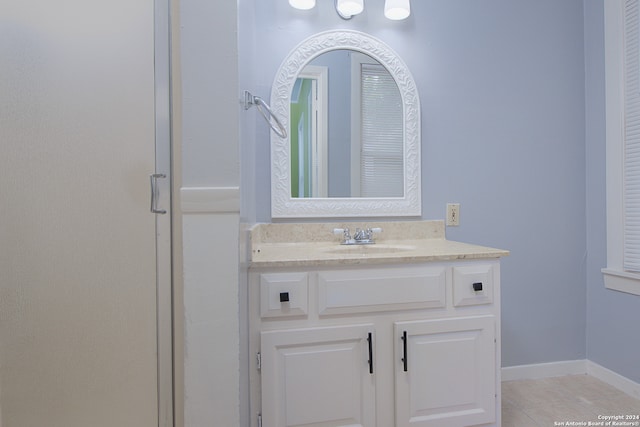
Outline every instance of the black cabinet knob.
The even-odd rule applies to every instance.
[[[482,282],[475,282],[477,283],[473,283],[473,290],[476,292],[482,291],[483,290],[483,286]]]
[[[289,302],[290,300],[289,296],[289,292],[281,292],[280,295],[280,302]]]

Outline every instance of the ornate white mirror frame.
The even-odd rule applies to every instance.
[[[336,30],[323,32],[310,37],[295,47],[283,61],[275,77],[271,94],[271,105],[276,116],[280,117],[285,128],[290,130],[290,106],[292,89],[299,74],[308,63],[320,54],[334,50],[343,49],[361,52],[375,59],[386,68],[395,80],[402,98],[403,111],[404,155],[404,195],[400,197],[376,198],[291,198],[291,186],[290,131],[284,138],[271,131],[271,211],[274,218],[414,216],[421,216],[421,205],[420,104],[416,84],[407,66],[393,50],[380,40],[361,32],[349,30]]]

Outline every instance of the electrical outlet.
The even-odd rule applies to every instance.
[[[460,204],[458,203],[448,203],[447,207],[446,226],[459,226]]]

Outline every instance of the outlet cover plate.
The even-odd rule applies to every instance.
[[[459,226],[460,222],[460,203],[448,203],[447,205],[446,226]]]

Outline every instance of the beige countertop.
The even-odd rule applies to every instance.
[[[444,235],[444,221],[405,221],[401,222],[350,223],[258,224],[251,229],[251,267],[271,267],[328,266],[418,262],[497,258],[507,256],[509,252],[504,250],[447,240]],[[379,227],[383,229],[382,233],[375,235],[376,243],[372,245],[340,245],[341,236],[333,235],[333,228],[351,228],[353,234],[355,228]]]

